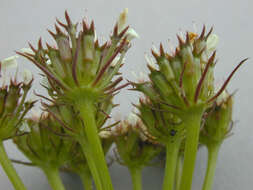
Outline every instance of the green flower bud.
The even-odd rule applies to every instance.
[[[68,136],[60,126],[57,121],[55,121],[53,117],[49,114],[44,113],[38,118],[27,119],[27,124],[31,132],[22,136],[18,136],[14,138],[14,142],[17,146],[28,158],[34,164],[43,169],[48,168],[58,168],[64,165],[64,164],[72,159],[72,155],[70,154],[71,150],[76,148],[77,144],[74,140],[66,139]]]
[[[216,101],[213,107],[209,108],[206,113],[206,117],[203,128],[200,134],[200,139],[201,143],[208,145],[219,144],[221,144],[225,138],[227,138],[230,134],[231,129],[233,124],[232,118],[233,102],[233,96],[228,94],[225,90],[221,95]]]
[[[117,160],[122,164],[125,165],[129,168],[137,168],[141,169],[146,166],[151,162],[154,157],[158,155],[162,148],[158,143],[154,144],[155,140],[151,142],[147,136],[146,131],[146,129],[142,122],[135,116],[132,114],[133,115],[127,119],[129,120],[122,121],[114,130],[113,135],[112,135],[116,144],[118,155],[119,153],[120,159]]]

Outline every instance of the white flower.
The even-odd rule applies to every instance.
[[[145,54],[145,58],[149,66],[156,70],[158,70],[158,66],[153,58],[147,54]]]
[[[125,29],[127,21],[128,9],[129,8],[125,8],[122,13],[121,13],[119,17],[118,21],[117,25],[118,23],[118,33],[120,33]]]
[[[23,53],[34,54],[33,50],[30,48],[22,48],[20,51]]]
[[[135,113],[131,112],[128,116],[127,121],[131,126],[136,126],[137,123],[139,119],[137,115]]]
[[[121,56],[116,56],[112,62],[111,65],[113,67],[117,65],[121,59]],[[123,58],[121,62],[125,62],[125,58]]]
[[[227,101],[230,96],[228,92],[225,90],[218,96],[218,97],[216,101],[217,103],[217,105],[221,105],[222,103]]]
[[[133,75],[137,82],[142,82],[149,81],[149,79],[148,75],[143,72],[139,72],[137,75],[135,71],[131,71],[132,76]]]
[[[206,45],[206,50],[209,54],[209,52],[213,52],[216,48],[218,44],[219,40],[219,38],[216,34],[212,34],[207,38]]]
[[[127,20],[128,14],[128,10],[126,7],[120,15],[118,21],[118,33],[121,33],[126,27]],[[126,37],[127,35],[127,40],[131,41],[132,40],[136,38],[139,38],[139,36],[137,32],[132,28],[129,28],[125,34]]]
[[[33,78],[32,72],[30,70],[26,69],[24,69],[23,74],[23,81],[25,84],[29,84],[29,81],[30,83]]]
[[[131,41],[132,40],[136,38],[140,38],[139,37],[138,33],[132,28],[129,28],[125,35],[127,36],[127,40]]]
[[[104,130],[99,132],[99,137],[102,138],[108,138],[112,136],[112,133],[110,131],[106,131]]]
[[[8,67],[8,69],[13,68],[17,68],[18,63],[17,62],[17,58],[20,56],[15,55],[4,59],[0,62],[1,66],[1,69],[6,70]]]
[[[31,132],[31,131],[27,123],[28,122],[23,122],[19,129],[21,132],[26,132],[24,133],[30,132]]]

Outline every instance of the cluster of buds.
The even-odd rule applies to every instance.
[[[126,166],[131,169],[133,168],[137,168],[141,169],[149,164],[155,156],[156,156],[162,151],[162,146],[151,139],[152,141],[149,140],[151,136],[147,132],[146,128],[143,123],[139,120],[137,116],[131,113],[128,119],[123,121],[115,127],[112,132],[112,138],[113,138],[117,148],[117,152],[120,157],[116,156],[118,161],[122,164]]]
[[[165,53],[162,43],[160,46],[160,52],[153,50],[152,51],[155,61],[149,59],[148,67],[150,71],[149,78],[152,82],[134,83],[135,89],[144,93],[149,98],[151,102],[155,102],[161,104],[161,106],[179,115],[184,115],[187,110],[193,107],[201,107],[206,108],[221,94],[236,71],[246,60],[241,61],[239,65],[232,72],[217,93],[214,93],[214,75],[213,71],[216,64],[215,55],[216,55],[215,46],[217,42],[217,36],[212,33],[212,28],[206,35],[206,30],[204,25],[201,35],[198,35],[194,33],[187,32],[185,40],[178,36],[179,46],[176,48],[175,53],[171,54]]]
[[[17,52],[21,55],[33,62],[37,67],[43,71],[48,81],[49,86],[46,86],[52,99],[60,99],[65,102],[74,102],[81,97],[91,100],[97,101],[111,96],[125,85],[118,87],[116,86],[122,81],[123,77],[119,77],[113,81],[113,77],[119,74],[119,70],[122,65],[124,56],[130,45],[130,41],[137,35],[132,29],[130,30],[128,26],[125,26],[125,19],[127,12],[127,10],[122,13],[119,21],[115,26],[110,40],[102,45],[100,45],[96,37],[94,24],[93,20],[90,25],[84,20],[82,23],[82,30],[78,33],[77,24],[72,23],[66,11],[65,16],[67,24],[64,24],[58,20],[57,21],[58,25],[55,25],[56,33],[49,31],[57,43],[57,47],[53,47],[47,44],[47,48],[43,48],[41,39],[39,40],[37,50],[30,44],[33,53],[23,52]],[[61,26],[66,32],[65,34],[60,28]]]
[[[18,136],[13,139],[14,142],[17,146],[28,158],[33,164],[43,169],[48,168],[59,168],[69,161],[73,158],[74,154],[71,154],[71,151],[77,147],[77,143],[69,138],[68,136],[60,126],[56,120],[49,114],[43,112],[39,118],[33,116],[26,120],[26,124],[29,128],[30,132],[27,134],[22,136]]]
[[[228,94],[228,92],[224,91],[221,95],[215,102],[213,106],[206,111],[206,115],[204,117],[206,118],[203,124],[203,127],[200,134],[200,141],[201,143],[207,145],[205,146],[216,145],[220,145],[227,137],[231,135],[230,133],[233,126],[232,116],[233,102],[233,95]]]
[[[11,79],[9,84],[2,84],[2,87],[0,87],[0,140],[2,141],[6,139],[12,138],[12,137],[17,135],[21,135],[19,129],[27,112],[32,108],[36,101],[26,101],[27,95],[31,87],[33,79],[25,74],[24,79],[26,79],[22,82],[18,82],[16,77],[13,79]],[[14,57],[3,60],[0,64],[0,68],[4,69],[5,72],[7,67],[9,68],[16,65],[16,58]],[[3,83],[5,83],[7,79],[3,79]]]

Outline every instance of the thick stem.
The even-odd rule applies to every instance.
[[[0,141],[0,162],[3,168],[9,179],[13,185],[15,189],[16,190],[26,190],[26,188],[18,175],[11,162],[8,157],[6,152],[2,141]]]
[[[142,169],[140,168],[129,168],[130,173],[131,175],[133,190],[142,190]]]
[[[94,107],[91,101],[81,101],[79,105],[78,105],[80,109],[80,113],[84,123],[84,130],[87,137],[88,143],[88,144],[92,146],[93,147],[89,148],[90,151],[98,171],[99,172],[103,187],[103,190],[113,190],[111,179],[107,165],[99,136],[98,137],[98,132],[94,115]]]
[[[218,153],[220,148],[220,144],[216,144],[218,145],[212,145],[208,146],[208,160],[206,173],[204,183],[202,189],[203,190],[211,190],[215,174],[217,158],[218,158]]]
[[[202,111],[198,111],[192,110],[191,111],[185,119],[184,122],[186,126],[186,141],[184,155],[184,162],[183,166],[182,175],[180,186],[180,190],[191,190],[192,182],[194,171],[196,158],[197,154],[199,139],[200,126],[201,122],[202,115]]]
[[[82,181],[84,189],[87,190],[91,190],[93,189],[92,178],[89,170],[85,170],[80,173],[79,174],[80,177]]]
[[[95,163],[91,152],[89,151],[88,150],[88,146],[90,146],[86,143],[88,142],[85,142],[83,138],[80,138],[79,141],[80,144],[83,152],[85,156],[91,173],[97,190],[103,190],[102,185],[102,184],[98,170]]]
[[[183,160],[182,155],[179,155],[178,157],[176,169],[176,172],[175,176],[176,174],[175,183],[175,188],[173,189],[178,190],[179,190],[180,186],[181,178],[182,170],[182,166]]]
[[[165,173],[163,183],[163,190],[172,190],[174,186],[176,170],[176,168],[178,157],[179,150],[181,141],[179,140],[177,140],[173,142],[168,142],[166,145],[166,162]]]
[[[59,169],[57,168],[53,168],[53,167],[51,168],[42,168],[42,169],[44,172],[52,189],[55,190],[65,190],[64,186],[62,182],[59,174]]]

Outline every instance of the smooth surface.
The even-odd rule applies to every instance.
[[[79,21],[86,16],[90,19],[94,19],[98,35],[107,38],[119,14],[125,6],[129,8],[129,23],[140,34],[140,39],[134,41],[133,45],[126,58],[126,63],[122,69],[125,78],[135,80],[130,70],[146,72],[144,53],[150,53],[151,44],[158,46],[161,40],[168,50],[167,40],[171,38],[172,44],[176,44],[176,33],[186,30],[193,30],[193,21],[197,24],[198,32],[205,23],[209,29],[212,25],[220,38],[217,55],[219,59],[216,69],[217,83],[220,84],[239,61],[246,57],[253,57],[253,21],[253,0],[239,0],[227,1],[213,0],[209,1],[203,0],[163,0],[130,0],[126,1],[112,0],[101,1],[97,0],[77,0],[73,1],[59,0],[36,0],[0,0],[0,59],[13,55],[13,52],[27,46],[28,40],[34,45],[40,36],[45,40],[52,41],[46,30],[48,28],[53,29],[54,22],[56,17],[62,19],[66,8],[74,21]],[[252,109],[253,87],[252,83],[253,73],[253,62],[251,58],[238,72],[232,80],[229,86],[230,91],[238,90],[235,99],[234,119],[237,121],[234,128],[234,135],[223,144],[219,156],[213,190],[247,190],[253,188],[253,167],[252,163],[253,157],[253,134],[252,119],[253,113]],[[15,165],[24,182],[30,190],[49,190],[50,188],[43,173],[38,169]],[[115,164],[110,169],[116,190],[131,190],[131,177],[126,168]],[[145,168],[144,173],[144,190],[156,190],[161,189],[163,172],[162,168]],[[131,102],[137,102],[137,94],[124,89],[116,98],[116,102],[122,105],[114,111],[114,115],[124,117],[132,109]],[[206,165],[207,151],[203,149],[199,152],[193,186],[193,190],[201,189]],[[81,183],[75,175],[63,174],[62,176],[66,185],[66,189],[81,190]],[[1,168],[0,171],[0,190],[12,190],[12,186]],[[8,152],[11,158],[25,159],[18,151],[12,143],[7,142]],[[19,62],[21,67],[27,67],[37,74],[38,70],[21,58]],[[39,82],[36,77],[35,87],[38,92]]]

